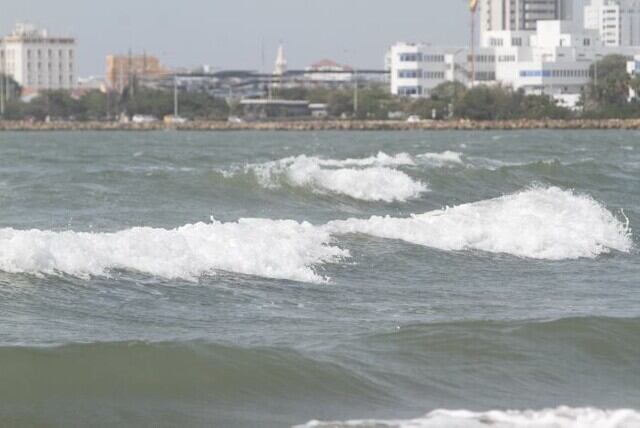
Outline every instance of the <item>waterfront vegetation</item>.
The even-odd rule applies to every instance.
[[[327,104],[328,118],[344,118],[362,120],[380,120],[418,116],[425,119],[468,119],[476,121],[530,119],[575,119],[640,118],[640,100],[629,97],[630,89],[640,93],[640,78],[627,73],[625,56],[612,55],[604,58],[591,68],[592,80],[582,93],[578,109],[572,110],[559,105],[548,95],[527,95],[522,91],[515,91],[508,87],[479,85],[470,89],[458,82],[446,82],[432,90],[429,97],[413,98],[394,96],[389,93],[387,84],[370,85],[357,91],[353,89],[340,89],[321,87],[278,88],[273,95],[278,98],[292,100],[306,99],[311,103]],[[4,119],[42,121],[46,119],[73,121],[112,121],[123,115],[148,115],[161,118],[174,112],[174,95],[172,91],[139,87],[119,93],[90,90],[74,95],[65,91],[45,91],[27,101],[19,99],[20,89],[15,81],[9,80],[10,96],[6,104]],[[204,93],[181,92],[179,96],[180,116],[193,120],[224,121],[231,116],[241,115],[241,109],[237,101],[214,97]]]

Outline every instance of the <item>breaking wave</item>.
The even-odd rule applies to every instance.
[[[427,190],[427,186],[394,167],[416,164],[408,154],[403,153],[393,156],[380,153],[374,157],[340,160],[324,159],[302,155],[265,163],[248,165],[244,172],[253,172],[262,186],[266,188],[271,188],[286,184],[298,187],[309,187],[318,192],[328,192],[366,201],[401,202],[418,197]]]
[[[628,222],[624,223],[617,218],[601,204],[589,197],[555,187],[545,188],[533,188],[519,193],[490,200],[453,207],[405,218],[377,217],[330,222],[327,226],[332,233],[360,233],[388,239],[395,239],[448,251],[479,250],[494,253],[504,253],[527,258],[552,260],[592,258],[612,250],[627,252],[632,248],[631,232]]]
[[[278,279],[286,279],[309,282],[317,282],[325,280],[315,273],[311,266],[325,262],[333,262],[348,256],[348,252],[330,245],[331,237],[327,231],[307,223],[258,219],[243,219],[235,223],[198,223],[170,230],[144,227],[130,229],[114,233],[82,233],[70,231],[60,232],[34,230],[22,231],[11,229],[0,229],[0,270],[11,273],[50,274],[66,274],[76,276],[108,276],[112,270],[129,270],[172,279],[178,278],[193,279],[219,270]]]
[[[561,407],[554,409],[547,409],[539,411],[492,411],[480,413],[463,410],[456,411],[444,410],[436,410],[421,418],[410,420],[394,420],[390,421],[372,420],[360,420],[345,422],[325,422],[313,421],[297,428],[340,428],[344,427],[375,428],[443,428],[448,427],[471,428],[491,427],[500,428],[599,428],[603,427],[614,428],[634,428],[640,426],[640,413],[631,409],[609,410],[604,410],[592,408],[578,408]]]
[[[35,230],[0,229],[0,270],[11,273],[50,274],[67,274],[77,276],[108,276],[112,270],[129,270],[172,279],[178,278],[191,279],[220,270],[269,278],[311,282],[326,281],[313,269],[320,264],[337,262],[349,257],[349,252],[334,245],[335,238],[340,235],[358,233],[389,239],[394,239],[447,251],[478,250],[493,253],[505,253],[525,258],[555,260],[595,257],[613,250],[628,252],[633,246],[629,222],[620,220],[594,199],[555,187],[531,189],[511,195],[412,216],[408,218],[376,217],[333,221],[320,226],[288,220],[242,219],[233,223],[197,223],[170,230],[144,227],[135,228],[113,233],[60,232]]]

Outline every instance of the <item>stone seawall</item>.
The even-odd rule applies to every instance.
[[[0,131],[157,131],[162,130],[207,131],[320,131],[336,130],[353,131],[382,131],[441,130],[512,130],[535,129],[628,129],[633,130],[640,129],[640,119],[578,119],[574,120],[521,120],[487,121],[454,120],[448,121],[423,121],[419,123],[409,123],[401,121],[291,121],[238,123],[197,121],[176,125],[168,125],[160,122],[149,124],[124,124],[113,122],[53,122],[49,123],[39,122],[0,121]]]

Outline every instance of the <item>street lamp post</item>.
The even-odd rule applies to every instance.
[[[174,119],[178,118],[179,112],[178,88],[177,79],[177,73],[174,73]]]
[[[357,69],[354,69],[354,118],[357,117],[359,100],[359,88],[358,73]]]

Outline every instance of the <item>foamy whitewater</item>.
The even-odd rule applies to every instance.
[[[357,159],[335,160],[315,157],[301,156],[285,158],[277,161],[250,165],[246,167],[246,171],[251,171],[258,177],[260,184],[266,188],[278,187],[283,184],[300,187],[308,187],[319,192],[327,192],[346,196],[365,201],[403,202],[409,199],[417,197],[428,190],[427,186],[422,182],[414,180],[405,172],[395,169],[395,167],[416,165],[414,161],[408,154],[403,153],[392,156],[380,152],[377,156]]]
[[[418,159],[426,161],[434,164],[438,166],[443,166],[449,164],[453,164],[464,165],[463,154],[459,152],[446,151],[441,153],[427,153],[420,155],[418,155]]]
[[[640,133],[633,131],[536,131],[288,132],[0,132],[0,427],[204,427],[249,428],[317,427],[434,428],[640,428],[640,254],[637,228],[640,223]]]
[[[428,414],[423,419],[386,421],[380,420],[357,420],[345,422],[325,422],[313,421],[297,428],[345,428],[349,427],[358,428],[481,428],[485,427],[500,428],[636,428],[640,426],[640,413],[630,409],[616,410],[603,410],[591,408],[584,408],[574,409],[566,407],[537,411],[493,411],[482,413],[466,411],[458,411],[438,410]]]
[[[477,250],[495,253],[504,253],[526,258],[556,260],[595,257],[611,250],[626,252],[632,248],[629,224],[618,219],[602,205],[589,197],[555,187],[530,189],[516,194],[413,216],[409,218],[375,217],[366,220],[354,219],[329,223],[328,229],[334,233],[361,233],[389,239],[395,239],[448,251]]]
[[[270,278],[315,282],[324,281],[312,270],[312,265],[327,262],[333,262],[348,256],[348,252],[327,245],[331,239],[329,232],[306,223],[253,219],[243,219],[236,223],[198,223],[171,230],[147,228],[136,228],[114,233],[89,233],[41,231],[37,230],[21,231],[10,229],[0,229],[0,270],[12,273],[87,275],[109,275],[112,270],[130,270],[161,277],[191,279],[220,270]]]
[[[447,251],[477,250],[493,253],[504,253],[526,258],[556,260],[597,257],[612,250],[627,252],[632,248],[629,223],[624,223],[592,198],[557,188],[531,188],[516,194],[413,216],[409,218],[378,217],[334,221],[322,226],[314,226],[308,223],[262,219],[242,219],[235,223],[198,223],[171,230],[147,228],[136,228],[114,233],[87,233],[0,229],[0,270],[13,273],[88,275],[107,275],[114,270],[130,270],[161,277],[192,279],[219,270],[279,279],[286,279],[307,282],[320,282],[326,279],[314,273],[314,266],[326,263],[334,263],[349,257],[349,252],[332,244],[339,235],[358,233],[382,238],[399,240]]]

